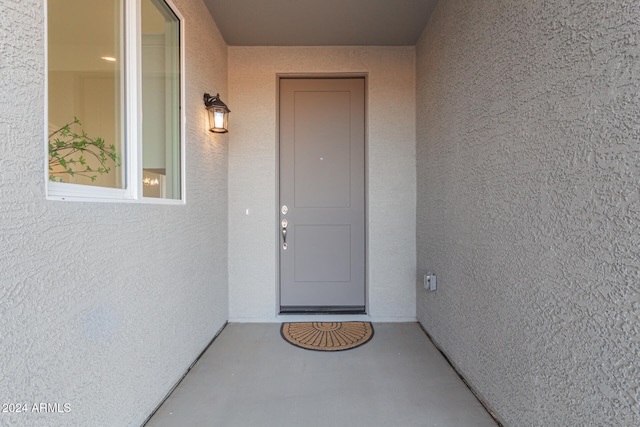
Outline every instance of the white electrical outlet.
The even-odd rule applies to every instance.
[[[432,291],[436,291],[437,288],[436,275],[430,272],[424,275],[424,288],[427,290]]]

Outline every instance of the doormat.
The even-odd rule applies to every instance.
[[[355,348],[368,342],[372,337],[374,332],[371,322],[296,322],[294,323],[283,323],[281,329],[281,335],[284,340],[295,346],[310,350],[325,351],[340,351]]]

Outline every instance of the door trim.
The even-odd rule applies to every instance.
[[[365,307],[348,307],[358,311],[325,311],[326,314],[348,314],[369,315],[369,285],[370,281],[369,270],[369,185],[368,139],[369,135],[368,123],[369,107],[368,72],[336,72],[334,73],[276,73],[275,97],[276,101],[275,129],[276,133],[275,156],[275,198],[276,202],[274,208],[275,218],[273,222],[275,241],[274,249],[276,253],[275,261],[276,275],[275,288],[276,288],[274,305],[275,315],[300,314],[316,315],[324,312],[318,307],[314,307],[314,311],[304,310],[304,307],[294,307],[302,311],[282,311],[280,305],[280,235],[281,231],[278,220],[280,213],[280,83],[282,79],[341,79],[358,78],[364,80],[364,200],[365,252],[364,256],[365,270]]]

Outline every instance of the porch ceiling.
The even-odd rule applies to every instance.
[[[436,0],[240,0],[203,0],[209,10],[228,45],[237,46],[397,46],[415,45],[437,1]]]

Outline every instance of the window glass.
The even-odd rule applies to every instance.
[[[163,0],[141,0],[141,26],[142,86],[142,154],[143,172],[142,176],[143,196],[176,199],[181,199],[180,116],[180,57],[179,20]]]
[[[48,0],[48,111],[49,179],[54,181],[114,188],[124,188],[123,147],[123,51],[124,41],[122,25],[123,19],[122,0]]]

